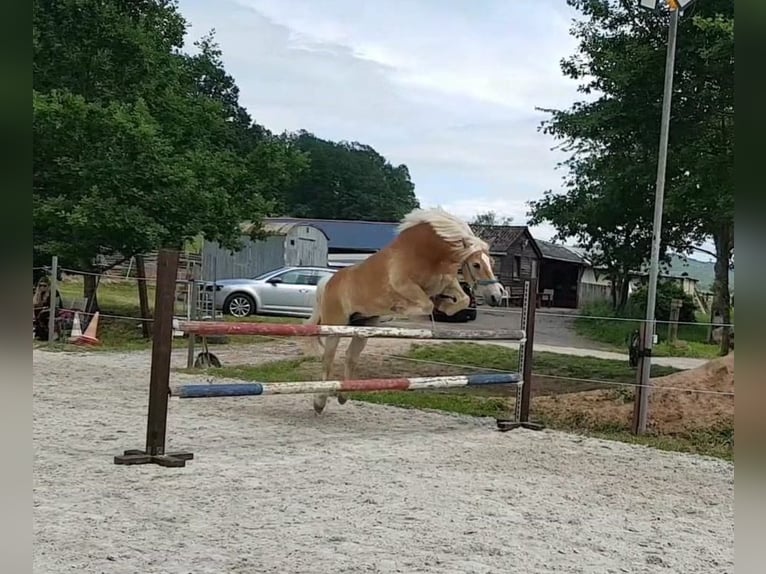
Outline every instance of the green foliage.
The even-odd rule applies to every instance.
[[[35,152],[33,170],[33,228],[36,263],[47,263],[51,254],[58,255],[63,266],[88,269],[97,255],[120,255],[127,257],[163,246],[178,247],[201,235],[235,248],[240,240],[239,224],[246,219],[256,223],[275,206],[268,197],[286,185],[306,165],[306,158],[253,122],[238,102],[238,88],[222,67],[220,52],[210,35],[197,42],[198,54],[182,54],[186,23],[174,2],[145,0],[136,2],[67,0],[56,2],[33,2],[34,89],[33,94],[33,131]]]
[[[495,211],[490,210],[486,212],[477,214],[471,222],[471,224],[478,225],[497,226],[512,225],[513,219],[512,217],[499,217]]]
[[[242,222],[252,222],[253,237],[261,237],[260,223],[265,215],[286,214],[313,217],[395,220],[418,204],[406,165],[393,166],[367,145],[326,142],[305,133],[278,136],[256,123],[239,103],[239,88],[223,66],[221,50],[210,33],[196,41],[194,54],[183,52],[187,23],[174,0],[101,1],[65,0],[58,2],[33,1],[33,142],[35,150],[33,170],[33,225],[35,265],[47,264],[55,253],[64,267],[90,270],[97,255],[127,257],[165,247],[197,244],[202,236],[235,250],[240,244]]]
[[[679,322],[692,323],[696,321],[696,307],[691,296],[685,293],[679,284],[668,281],[659,281],[657,287],[655,313],[656,321],[670,321],[671,300],[679,298],[682,302],[679,317]],[[630,295],[628,315],[635,317],[644,317],[646,312],[648,286],[643,286]]]
[[[642,320],[645,316],[645,294],[643,303],[632,301],[623,309],[617,312],[608,303],[595,303],[585,306],[581,311],[581,315],[575,319],[574,326],[577,333],[586,338],[612,347],[615,351],[626,353],[631,334],[639,328]],[[704,324],[678,324],[678,340],[672,344],[667,341],[667,324],[660,323],[657,328],[659,343],[653,346],[653,355],[664,356],[698,358],[714,358],[719,356],[718,346],[707,343],[708,326]],[[695,316],[692,320],[698,320]],[[704,317],[705,322],[709,319]]]
[[[652,13],[638,8],[638,3],[613,0],[567,0],[569,4],[584,16],[572,25],[572,34],[580,43],[577,54],[561,62],[564,75],[581,82],[580,92],[593,97],[588,101],[578,102],[567,110],[546,110],[551,117],[541,126],[544,132],[554,136],[571,155],[563,165],[567,170],[563,192],[547,191],[542,200],[530,203],[531,224],[550,222],[561,238],[574,238],[589,252],[594,264],[603,266],[616,286],[614,306],[619,307],[626,302],[628,274],[641,268],[650,255],[654,191],[664,75],[667,31],[667,12]],[[667,171],[661,259],[665,261],[668,248],[687,253],[691,245],[712,235],[716,242],[716,252],[727,270],[733,241],[720,243],[717,238],[729,238],[733,222],[733,3],[728,0],[711,0],[695,4],[694,17],[680,19]],[[718,278],[726,278],[726,270],[718,272]]]
[[[352,142],[333,142],[321,139],[305,131],[288,136],[289,145],[309,157],[310,165],[287,189],[279,205],[288,216],[335,219],[359,219],[377,221],[396,221],[419,205],[414,193],[414,185],[411,181],[406,165],[393,166],[370,146]]]

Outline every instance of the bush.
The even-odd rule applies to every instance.
[[[666,321],[670,320],[670,315],[671,299],[678,299],[683,300],[679,316],[679,321],[684,322],[696,322],[695,310],[696,310],[694,302],[691,296],[683,292],[683,289],[675,283],[667,281],[662,281],[658,283],[655,313],[656,320],[661,321]],[[647,302],[648,290],[647,286],[643,286],[631,295],[628,304],[628,311],[630,316],[639,317],[644,316]]]

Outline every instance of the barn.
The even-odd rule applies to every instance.
[[[363,260],[371,254],[377,252],[395,239],[398,223],[392,222],[383,222],[348,220],[307,219],[284,217],[279,218],[267,218],[268,222],[274,224],[305,224],[313,226],[323,231],[328,238],[328,267],[341,267],[353,264]]]
[[[202,248],[202,279],[208,281],[236,278],[254,277],[268,271],[284,266],[328,266],[328,236],[318,227],[306,222],[283,222],[265,221],[262,227],[269,236],[263,240],[253,241],[248,237],[244,239],[244,247],[236,253],[224,248],[216,242],[204,241]],[[242,230],[246,235],[250,230],[250,225],[243,225]]]
[[[471,224],[474,233],[490,245],[490,252],[495,262],[495,274],[501,282],[508,290],[512,304],[520,304],[522,300],[525,281],[538,276],[542,254],[527,226],[497,225],[485,225]]]

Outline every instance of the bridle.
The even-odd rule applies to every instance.
[[[477,279],[471,270],[471,266],[464,261],[461,266],[463,277],[472,289],[476,287],[477,285],[482,286],[497,284],[501,284],[500,280],[496,279]],[[455,302],[456,298],[445,294],[441,294],[436,297],[445,299],[449,299]],[[469,256],[473,254],[472,252]]]
[[[500,284],[500,280],[496,278],[494,279],[477,279],[474,274],[472,270],[470,265],[465,262],[462,264],[463,270],[463,274],[464,278],[469,279],[470,277],[470,281],[467,281],[471,287],[480,286],[486,286],[496,284]]]

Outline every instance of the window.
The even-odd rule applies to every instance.
[[[531,268],[530,275],[531,278],[537,278],[537,263],[538,263],[536,259],[530,259]]]
[[[512,271],[512,275],[514,279],[518,279],[520,277],[521,261],[521,257],[519,256],[514,256],[513,259]]]
[[[283,284],[292,285],[312,285],[312,271],[308,270],[295,269],[286,272],[280,275],[274,276],[281,279]]]
[[[335,273],[328,271],[314,271],[311,277],[311,285],[318,285],[319,282],[326,277],[333,275]]]
[[[273,274],[275,270],[276,269],[272,269],[268,271],[260,274],[254,277],[251,278],[254,280],[262,280],[267,278]]]

